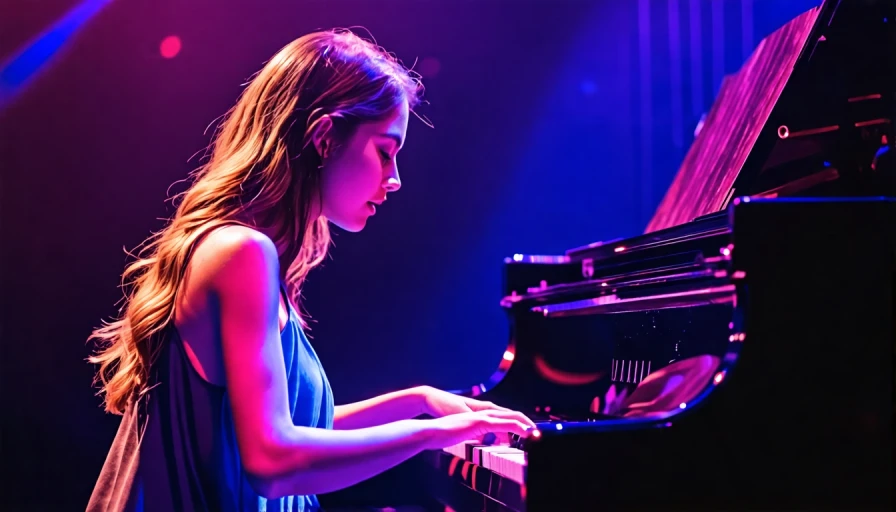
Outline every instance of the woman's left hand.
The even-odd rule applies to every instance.
[[[509,411],[508,409],[487,401],[481,401],[470,398],[464,397],[428,386],[422,386],[420,389],[423,399],[424,412],[436,418],[474,411],[494,410]]]

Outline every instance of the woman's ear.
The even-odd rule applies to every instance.
[[[334,134],[332,117],[329,115],[325,115],[320,118],[312,132],[312,142],[315,148],[322,160],[327,158],[332,154],[333,148],[333,138]]]

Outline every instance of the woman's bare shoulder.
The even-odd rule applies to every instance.
[[[266,294],[266,290],[277,289],[279,278],[279,263],[275,244],[263,233],[244,225],[226,225],[212,230],[197,241],[186,267],[175,315],[181,333],[199,339],[208,337],[209,324],[214,306],[209,300],[218,303],[225,296],[245,296],[250,288],[256,288],[255,293]]]
[[[221,342],[218,338],[224,320],[222,310],[225,306],[237,304],[244,308],[262,307],[264,316],[272,315],[276,323],[279,266],[275,244],[261,232],[242,225],[228,225],[214,229],[197,242],[190,259],[175,309],[175,322],[192,364],[202,378],[215,385],[224,386],[226,382]]]
[[[259,231],[243,225],[228,225],[213,230],[197,244],[190,265],[193,272],[202,276],[199,280],[210,285],[227,285],[237,284],[241,279],[258,278],[264,275],[271,275],[275,279],[280,270],[276,246],[271,239]]]

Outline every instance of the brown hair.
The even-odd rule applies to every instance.
[[[419,78],[383,49],[346,29],[315,32],[294,40],[273,56],[247,85],[235,106],[225,115],[213,141],[208,161],[191,174],[192,186],[179,196],[176,212],[165,228],[145,241],[136,261],[125,268],[122,278],[125,295],[119,318],[93,331],[89,339],[97,340],[102,347],[89,361],[98,364],[97,381],[102,383],[105,411],[122,415],[132,397],[145,393],[151,364],[159,347],[154,339],[173,318],[176,293],[183,277],[191,247],[204,235],[223,224],[247,218],[256,219],[261,226],[278,227],[272,241],[281,249],[281,267],[290,297],[299,305],[301,285],[310,270],[324,259],[331,241],[326,218],[311,218],[312,199],[320,193],[320,157],[310,139],[322,116],[332,115],[337,132],[346,137],[359,123],[382,119],[405,100],[412,109],[419,103],[423,88]]]

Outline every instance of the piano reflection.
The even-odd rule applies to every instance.
[[[488,446],[465,444],[427,453],[357,488],[355,497],[378,491],[384,500],[420,504],[432,510],[543,512],[615,509],[742,510],[892,509],[894,313],[896,297],[896,169],[894,163],[896,7],[889,1],[830,0],[790,21],[761,42],[739,72],[726,78],[705,122],[644,234],[626,239],[578,247],[554,256],[514,255],[505,261],[503,298],[499,301],[510,323],[509,344],[492,377],[458,392],[523,411],[539,423],[529,438]]]

